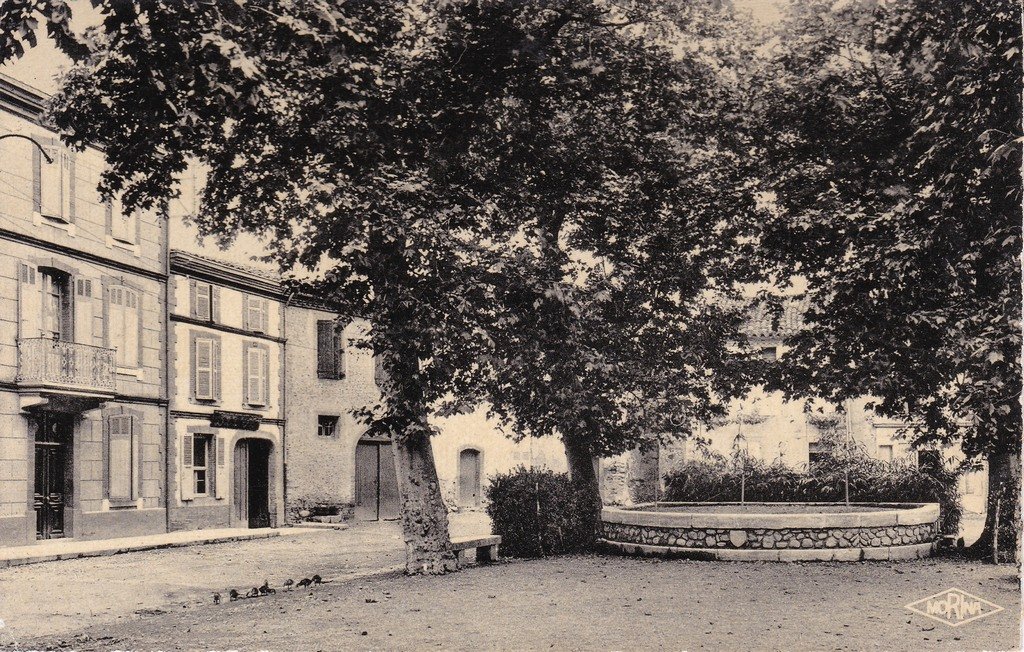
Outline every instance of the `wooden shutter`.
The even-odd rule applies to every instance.
[[[193,302],[193,316],[197,319],[205,321],[210,321],[211,317],[211,287],[208,283],[194,283]]]
[[[180,486],[180,492],[182,500],[191,500],[193,497],[193,435],[185,434],[182,440],[182,464],[179,482]]]
[[[216,463],[215,463],[218,452],[218,441],[216,437],[210,436],[203,436],[208,442],[206,465],[207,491],[208,496],[217,496],[218,481]]]
[[[270,355],[268,347],[261,347],[261,356],[262,362],[261,369],[261,373],[263,392],[263,404],[269,406],[271,403],[269,394],[270,387],[269,364]]]
[[[116,415],[109,417],[108,436],[108,493],[110,500],[130,500],[134,498],[134,462],[132,432],[132,415]]]
[[[214,341],[207,338],[196,338],[195,343],[194,368],[195,388],[195,398],[209,400],[214,398],[214,380],[213,376],[214,362]]]
[[[262,322],[260,330],[264,333],[269,333],[269,302],[267,299],[263,299]]]
[[[250,330],[250,304],[251,300],[248,294],[242,294],[242,328],[246,330]]]
[[[212,375],[213,397],[215,400],[220,401],[222,397],[221,388],[221,344],[218,338],[212,341]]]
[[[42,209],[42,172],[43,158],[38,147],[32,146],[32,153],[33,194],[33,211],[41,215]]]
[[[216,286],[211,286],[210,292],[211,292],[210,310],[211,310],[210,320],[216,323],[221,323],[220,308],[221,288]]]
[[[215,453],[209,463],[211,468],[216,467],[215,476],[217,480],[215,484],[215,496],[218,498],[223,498],[226,492],[227,478],[225,467],[226,445],[224,437],[217,437],[214,443],[215,449]]]
[[[345,351],[343,335],[343,330],[335,324],[333,343],[334,365],[334,378],[340,379],[345,377]]]
[[[76,218],[77,208],[76,185],[77,187],[76,164],[76,156],[73,151],[64,149],[64,157],[66,162],[65,167],[62,171],[62,176],[67,176],[62,181],[62,188],[66,196],[65,200],[62,205],[64,212],[64,217],[69,223],[73,223]]]
[[[263,368],[261,350],[256,345],[248,344],[245,350],[245,365],[246,399],[247,403],[255,405],[261,405],[265,403],[263,396],[262,379]]]
[[[331,378],[335,377],[336,361],[334,350],[335,346],[335,329],[333,320],[317,320],[317,373],[319,378]]]
[[[38,271],[36,266],[23,263],[18,265],[19,293],[19,337],[24,338],[37,338],[41,336],[41,324],[42,304],[41,285]]]
[[[44,139],[47,144],[45,148],[53,163],[48,163],[40,157],[39,174],[39,213],[49,217],[64,220],[69,219],[67,207],[70,199],[65,189],[65,179],[68,174],[69,159],[67,155],[57,143],[56,138]]]
[[[77,342],[92,345],[94,341],[94,304],[93,300],[94,284],[93,279],[77,276],[74,280],[74,319],[75,323],[74,330]]]

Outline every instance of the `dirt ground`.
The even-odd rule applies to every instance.
[[[294,591],[218,605],[207,604],[97,626],[77,635],[22,642],[38,648],[53,644],[83,650],[431,650],[649,650],[1006,650],[1019,648],[1020,594],[1015,569],[936,559],[904,563],[780,564],[667,561],[608,556],[584,556],[481,566],[443,577],[411,578],[395,574],[349,581],[336,580],[310,591]],[[954,586],[1003,606],[1004,612],[954,628],[909,612],[903,605]]]
[[[0,648],[42,636],[62,635],[95,626],[121,622],[148,615],[162,615],[175,610],[188,611],[211,602],[213,592],[226,593],[232,587],[245,591],[266,579],[279,588],[286,578],[297,580],[317,574],[325,578],[351,577],[404,564],[403,542],[398,522],[360,524],[343,531],[327,530],[305,530],[276,538],[127,553],[113,556],[67,560],[0,569]],[[490,521],[482,512],[453,514],[451,520],[452,535],[490,533]]]

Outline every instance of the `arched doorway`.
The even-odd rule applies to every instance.
[[[251,528],[271,527],[269,496],[271,442],[263,439],[246,438],[238,441],[235,445],[233,471],[234,478],[233,497],[234,523]]]
[[[459,491],[459,505],[465,507],[475,507],[480,505],[481,483],[481,454],[479,450],[471,448],[460,450],[458,463]]]
[[[355,458],[355,519],[362,521],[395,520],[399,517],[399,499],[397,478],[395,469],[393,448],[390,440],[371,440],[367,439],[357,442]]]

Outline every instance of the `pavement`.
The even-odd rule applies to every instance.
[[[301,528],[281,528],[272,532],[245,530],[259,538],[239,539],[236,531],[230,538],[216,538],[211,531],[157,536],[144,544],[133,538],[142,549],[127,553],[83,557],[71,543],[64,553],[73,558],[0,569],[0,650],[15,641],[65,634],[97,626],[192,609],[212,603],[213,592],[221,594],[225,602],[232,587],[242,593],[267,581],[280,590],[286,579],[297,580],[317,574],[328,580],[344,580],[401,568],[404,562],[404,546],[399,522],[361,523],[344,530]],[[450,515],[452,537],[490,533],[489,519],[481,511]],[[214,540],[208,545],[186,545],[190,533],[194,544]]]
[[[224,528],[109,539],[95,540],[56,539],[25,546],[0,548],[0,568],[53,561],[103,556],[156,549],[269,538],[283,535],[303,534],[305,530],[294,528],[279,529],[267,528],[252,529],[238,528]]]

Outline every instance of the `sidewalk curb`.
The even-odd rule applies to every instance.
[[[79,551],[72,551],[54,554],[45,554],[7,559],[0,559],[0,569],[46,562],[84,558],[111,556],[124,553],[176,548],[232,542],[274,538],[281,536],[281,532],[276,531],[251,534],[243,534],[219,537],[207,537],[191,540],[133,544]]]

